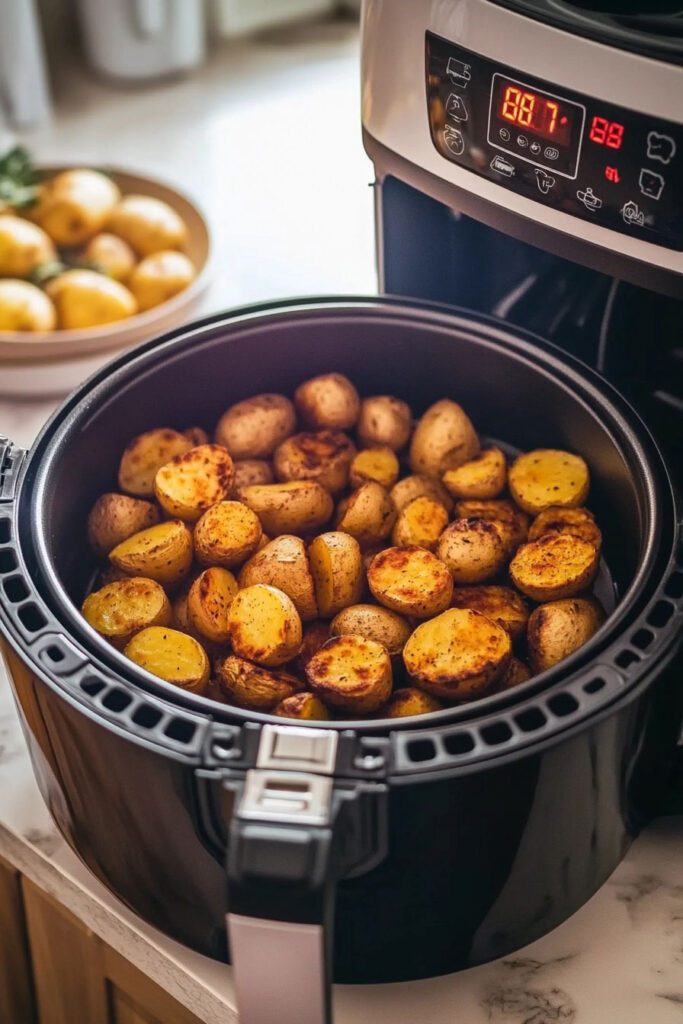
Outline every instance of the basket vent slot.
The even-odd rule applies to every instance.
[[[0,550],[0,574],[5,574],[16,570],[18,565],[14,551],[5,548],[4,550]]]
[[[522,732],[528,733],[539,730],[545,726],[547,722],[547,718],[541,709],[537,707],[531,707],[515,715],[514,721]]]
[[[126,709],[132,701],[132,697],[124,690],[114,687],[110,688],[101,701],[102,706],[115,713],[119,713]]]
[[[507,722],[503,721],[499,721],[483,727],[480,730],[480,734],[485,743],[489,746],[497,746],[506,742],[512,738],[513,734],[512,730]]]
[[[650,645],[654,639],[654,635],[649,629],[641,628],[632,636],[631,640],[632,644],[640,650],[646,650]]]
[[[449,734],[444,737],[444,745],[447,752],[451,755],[455,756],[465,754],[471,752],[475,747],[475,741],[472,735],[467,732],[460,731]]]
[[[42,629],[47,625],[47,621],[45,617],[38,607],[32,603],[24,605],[18,609],[17,614],[20,621],[28,633],[35,633]]]
[[[87,677],[79,682],[80,687],[88,696],[93,697],[97,696],[105,687],[105,682],[101,679],[94,677]]]
[[[11,533],[10,518],[2,518],[0,521],[0,544],[8,544],[11,538]]]
[[[433,760],[437,757],[437,749],[433,740],[427,738],[411,741],[407,746],[407,752],[411,761],[416,762],[423,762]]]
[[[131,717],[131,721],[136,725],[144,729],[153,729],[158,725],[163,716],[159,710],[150,705],[144,704],[140,704],[135,710]]]
[[[665,587],[665,595],[674,599],[680,599],[683,595],[683,572],[676,572],[672,573]]]
[[[10,602],[14,603],[18,603],[25,600],[29,597],[29,592],[23,580],[20,576],[13,576],[4,580],[3,587],[6,595]]]
[[[164,730],[165,735],[169,738],[181,744],[187,744],[191,742],[195,732],[196,726],[189,721],[178,718],[173,718],[169,723]]]
[[[655,605],[648,616],[647,620],[648,624],[656,628],[664,627],[668,622],[674,613],[675,609],[673,603],[663,600],[659,600]]]
[[[584,684],[583,689],[586,694],[595,694],[605,688],[606,684],[605,680],[600,677],[596,677]]]
[[[567,692],[562,692],[551,697],[548,701],[547,706],[556,717],[565,717],[574,713],[579,707],[579,703],[571,693]]]
[[[640,660],[639,655],[633,650],[626,648],[615,657],[615,662],[617,666],[623,669],[626,669],[636,662]]]
[[[65,660],[65,654],[57,645],[51,645],[45,649],[44,653],[48,660],[54,664],[58,664]]]

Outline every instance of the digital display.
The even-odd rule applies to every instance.
[[[617,150],[621,148],[625,128],[623,124],[615,121],[611,121],[606,118],[597,115],[593,117],[589,133],[589,140],[600,145],[604,145],[612,149]]]
[[[498,88],[497,111],[499,118],[531,132],[535,135],[555,142],[559,145],[568,145],[571,138],[573,118],[573,111],[560,101],[501,78]]]

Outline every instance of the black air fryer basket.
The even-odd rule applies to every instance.
[[[577,909],[607,879],[641,825],[668,808],[683,711],[680,659],[683,581],[680,518],[665,465],[650,435],[625,401],[591,370],[539,339],[473,314],[389,299],[305,301],[246,309],[186,327],[129,353],[89,380],[56,412],[29,453],[0,442],[0,617],[3,645],[41,789],[63,834],[89,867],[130,907],[164,931],[210,957],[233,960],[245,1024],[321,1022],[328,1013],[327,971],[339,982],[387,982],[435,976],[507,954],[548,931]],[[592,474],[591,504],[605,536],[604,594],[613,586],[617,605],[598,635],[565,662],[513,690],[421,718],[291,725],[184,693],[139,669],[93,633],[77,611],[94,569],[83,529],[88,510],[100,492],[114,489],[119,453],[134,434],[157,425],[213,425],[227,405],[263,390],[291,393],[301,380],[332,369],[347,374],[364,394],[395,393],[419,412],[444,395],[463,403],[482,435],[522,449],[554,446],[582,452]]]

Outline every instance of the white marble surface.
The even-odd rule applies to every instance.
[[[325,25],[215,54],[199,77],[134,94],[112,90],[67,67],[57,80],[57,123],[27,139],[42,159],[119,163],[162,175],[192,193],[211,211],[217,242],[216,278],[205,303],[206,311],[280,295],[374,291],[371,171],[360,144],[356,33],[350,25]],[[586,906],[553,933],[507,959],[453,976],[418,983],[335,989],[336,1024],[588,1024],[683,1024],[683,818],[659,820],[640,837],[613,877]],[[230,969],[190,952],[137,919],[86,870],[55,831],[37,789],[7,682],[0,668],[0,854],[59,899],[99,935],[143,969],[207,1024],[236,1022]],[[0,402],[0,431],[28,446],[54,402]]]

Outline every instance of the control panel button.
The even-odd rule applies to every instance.
[[[502,141],[509,141],[511,136],[509,130],[505,128],[501,128],[499,131],[499,136]]]
[[[541,168],[535,168],[535,172],[537,184],[539,191],[546,195],[555,184],[556,179]]]
[[[584,205],[586,209],[592,212],[601,208],[603,204],[602,199],[595,195],[591,187],[588,187],[584,190],[578,190],[576,194],[577,199]]]
[[[673,138],[667,135],[652,130],[648,133],[647,140],[647,159],[654,160],[666,164],[670,163],[676,152],[676,144]]]
[[[446,104],[446,114],[452,119],[458,122],[464,122],[468,120],[468,113],[463,98],[459,95],[455,93],[451,93],[448,98]]]
[[[538,155],[541,151],[541,144],[537,141],[531,142],[530,148],[530,153],[534,155]]]
[[[545,158],[552,161],[559,159],[559,150],[555,147],[549,146],[545,148],[544,154]]]
[[[655,200],[659,200],[665,185],[665,180],[662,175],[646,168],[641,168],[639,176],[639,186],[641,193]]]
[[[503,155],[497,154],[492,160],[490,165],[491,169],[507,177],[512,177],[515,173],[515,168],[513,164],[502,156]]]
[[[447,74],[453,84],[465,89],[471,79],[471,64],[466,63],[451,57],[448,61],[447,68]]]
[[[525,148],[529,145],[529,141],[527,137],[523,134],[519,134],[516,139],[517,145],[521,147],[521,148]]]
[[[458,156],[463,154],[465,147],[465,141],[461,131],[447,124],[444,128],[443,137],[444,143],[448,149],[453,155]]]
[[[644,214],[635,202],[631,200],[625,203],[621,210],[622,217],[625,223],[630,226],[636,225],[643,228],[645,221]]]

